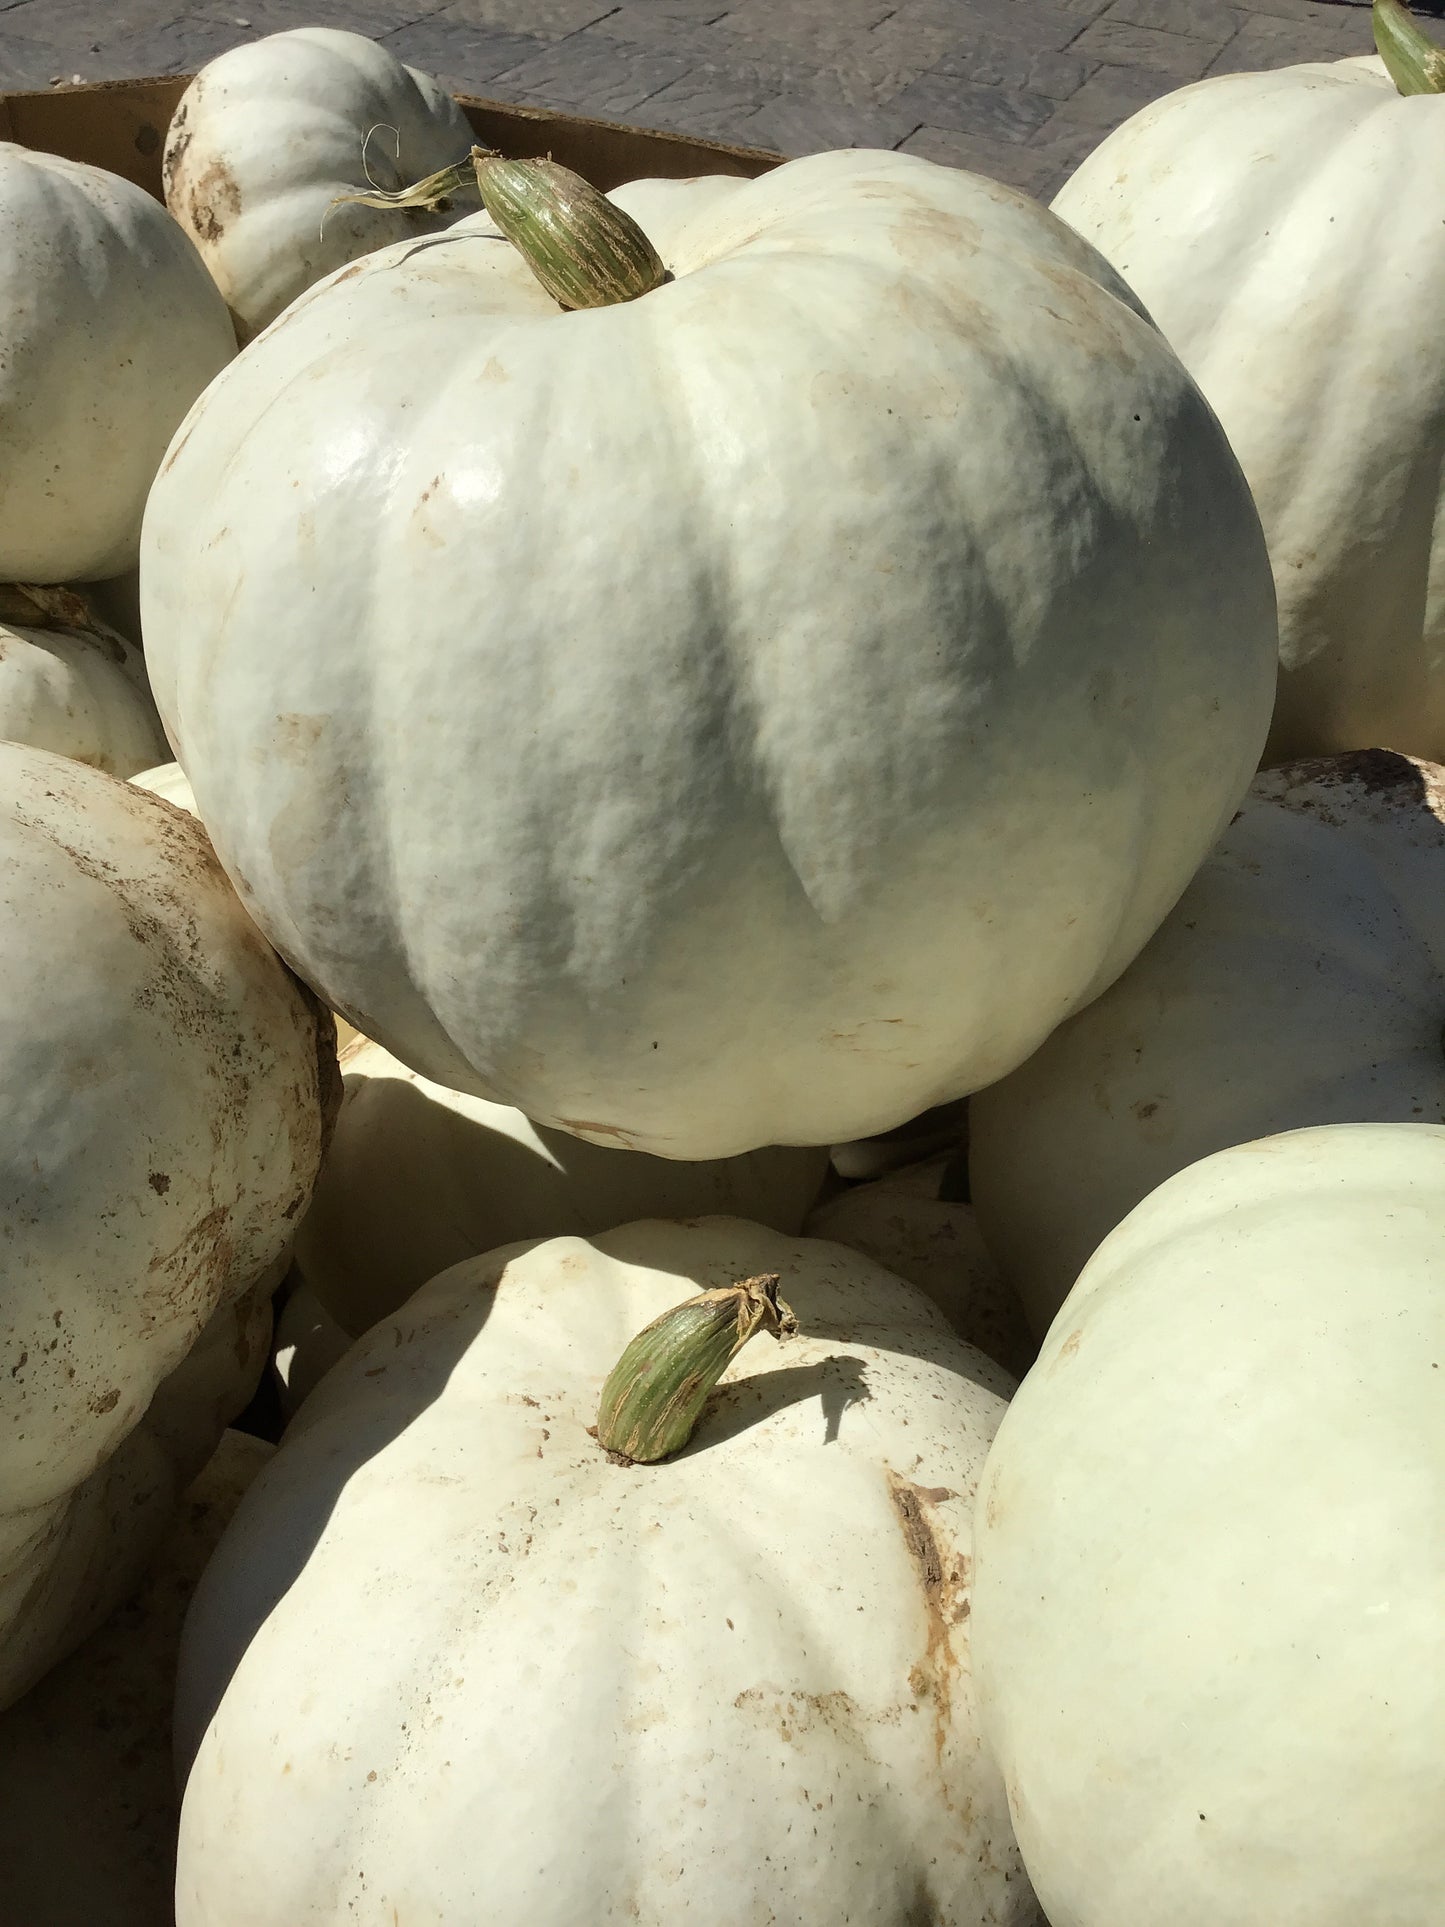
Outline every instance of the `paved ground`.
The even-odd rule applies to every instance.
[[[345,26],[371,35],[459,90],[801,153],[839,145],[898,147],[987,172],[1046,198],[1104,133],[1149,99],[1202,76],[1371,51],[1368,6],[1353,0],[621,0],[200,0],[0,0],[0,89],[192,69],[239,41],[303,23]]]

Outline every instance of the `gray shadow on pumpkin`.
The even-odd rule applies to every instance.
[[[709,1396],[693,1438],[678,1458],[715,1448],[784,1409],[817,1399],[818,1405],[818,1436],[825,1445],[837,1441],[847,1409],[870,1398],[864,1362],[846,1355],[832,1355],[807,1366],[788,1367],[718,1385]]]
[[[352,1476],[393,1442],[442,1395],[455,1368],[485,1326],[493,1300],[493,1291],[479,1282],[476,1294],[445,1319],[408,1318],[408,1306],[374,1326],[327,1376],[366,1371],[374,1390],[363,1404],[353,1395],[334,1404],[325,1397],[326,1379],[311,1394],[286,1432],[287,1442],[305,1440],[308,1468],[305,1480],[288,1482],[275,1477],[283,1448],[263,1469],[237,1509],[237,1522],[263,1507],[267,1532],[251,1537],[252,1556],[245,1564],[220,1558],[202,1576],[190,1612],[201,1611],[206,1628],[204,1669],[192,1662],[188,1625],[181,1642],[174,1720],[174,1756],[178,1786],[183,1790],[188,1771],[216,1709],[257,1633],[304,1570]],[[430,1335],[424,1351],[389,1396],[387,1386],[388,1354],[402,1349],[405,1333],[425,1321]],[[220,1540],[222,1555],[235,1523]]]

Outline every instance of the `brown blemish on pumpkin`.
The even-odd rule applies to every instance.
[[[1080,1346],[1082,1334],[1081,1329],[1076,1329],[1068,1335],[1061,1347],[1058,1355],[1060,1359],[1070,1357],[1077,1353]]]
[[[977,255],[982,239],[981,229],[972,219],[920,202],[899,197],[899,203],[887,229],[888,239],[903,264],[929,270],[935,269],[940,253],[956,257]]]
[[[950,1730],[954,1676],[960,1668],[952,1640],[953,1629],[968,1617],[968,1561],[942,1549],[926,1509],[939,1501],[939,1495],[956,1496],[944,1488],[922,1488],[892,1472],[888,1473],[890,1497],[902,1531],[905,1547],[917,1573],[927,1629],[926,1653],[909,1674],[916,1701],[927,1698],[933,1707],[935,1751],[941,1770]]]
[[[242,205],[240,189],[224,159],[217,155],[192,183],[183,183],[176,189],[177,212],[202,241],[215,245],[223,239],[229,226],[240,214]],[[179,162],[173,164],[173,176],[178,170]]]
[[[168,1174],[152,1170],[148,1175],[148,1183],[158,1196],[164,1196],[169,1190],[171,1181]]]
[[[112,1388],[104,1394],[99,1396],[93,1396],[89,1401],[90,1409],[98,1415],[106,1415],[115,1409],[119,1402],[121,1394],[118,1388]]]
[[[734,1709],[760,1719],[761,1723],[776,1727],[780,1737],[789,1745],[818,1725],[824,1726],[857,1745],[860,1722],[859,1709],[850,1695],[841,1688],[815,1694],[797,1689],[784,1690],[770,1687],[750,1687],[739,1692],[732,1702]]]
[[[183,101],[178,107],[170,122],[162,164],[162,179],[164,199],[170,205],[175,180],[182,167],[193,136],[193,131],[189,126],[189,105]]]
[[[276,755],[293,764],[305,766],[320,740],[328,720],[326,716],[314,713],[284,712],[276,717]]]

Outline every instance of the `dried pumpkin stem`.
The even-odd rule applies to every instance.
[[[1372,28],[1377,51],[1398,90],[1404,96],[1445,92],[1445,52],[1428,38],[1399,0],[1374,0],[1372,11]]]
[[[763,1274],[699,1294],[666,1311],[632,1339],[608,1377],[601,1396],[596,1433],[603,1448],[631,1461],[655,1462],[681,1449],[692,1435],[707,1397],[731,1359],[761,1329],[778,1338],[796,1333],[798,1320],[778,1294],[780,1274]]]
[[[59,585],[14,583],[0,583],[0,622],[17,627],[44,631],[57,630],[75,631],[113,640],[116,633],[96,615],[84,597],[70,589]]]
[[[670,275],[641,226],[581,176],[551,159],[513,160],[476,146],[467,159],[405,189],[353,193],[337,198],[340,202],[382,207],[435,207],[473,182],[498,229],[521,253],[539,282],[562,307],[571,310],[623,304],[662,285]]]

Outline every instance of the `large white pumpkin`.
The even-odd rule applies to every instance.
[[[222,860],[271,939],[332,1005],[424,1075],[596,1141],[692,1159],[868,1135],[1002,1074],[1123,968],[1169,908],[1246,786],[1266,728],[1274,677],[1274,602],[1255,510],[1217,422],[1127,288],[1061,222],[1000,185],[901,154],[851,152],[802,158],[756,181],[639,182],[614,195],[654,238],[674,278],[628,304],[562,313],[483,216],[359,261],[305,296],[214,385],[177,436],[149,505],[142,587],[148,658],[162,713]]]
[[[1064,1026],[1017,1072],[971,1101],[970,1180],[982,1230],[1042,1336],[1093,1249],[1138,1201],[1174,1172],[1216,1150],[1287,1129],[1336,1122],[1445,1120],[1445,770],[1382,750],[1282,767],[1259,776],[1238,816],[1160,931],[1115,986]]]
[[[400,1307],[425,1281],[464,1259],[517,1239],[598,1232],[642,1216],[736,1215],[796,1234],[818,1193],[827,1169],[827,1149],[764,1149],[720,1161],[682,1162],[587,1143],[566,1132],[535,1125],[518,1110],[454,1092],[411,1073],[379,1045],[363,1038],[350,1045],[341,1060],[345,1092],[328,1152],[296,1245],[297,1263],[321,1303],[353,1336]]]
[[[311,1395],[234,1521],[198,1591],[183,1641],[177,1712],[178,1755],[187,1766],[177,1885],[177,1927],[327,1927],[348,1917],[539,1927],[600,1923],[947,1922],[956,1927],[1037,1920],[1008,1829],[1003,1788],[978,1745],[968,1649],[969,1527],[973,1486],[1012,1380],[953,1335],[922,1295],[857,1254],[720,1217],[507,1247],[445,1273],[361,1341]],[[781,1345],[760,1337],[732,1362],[687,1450],[657,1466],[611,1463],[590,1433],[604,1379],[633,1333],[692,1292],[775,1271],[803,1329]]]
[[[270,1277],[310,1196],[337,1084],[330,1019],[271,953],[234,896],[197,825],[152,796],[66,759],[0,742],[0,1074],[8,1097],[0,1137],[0,1215],[7,1236],[0,1288],[0,1705],[6,1704],[76,1643],[124,1594],[160,1536],[174,1499],[249,1395],[267,1354]]]
[[[127,777],[169,753],[151,695],[140,650],[96,617],[81,598],[68,592],[0,586],[0,738],[65,755],[117,776]]]
[[[430,174],[465,155],[474,136],[460,108],[438,83],[359,33],[303,26],[228,50],[203,68],[183,94],[170,125],[162,163],[167,206],[191,235],[229,306],[243,342],[264,327],[299,293],[333,270],[403,234],[435,233],[464,209],[435,215],[415,208],[400,214],[333,202],[368,181],[392,187]]]
[[[1106,254],[1137,292],[1218,411],[1251,484],[1269,540],[1279,597],[1281,677],[1267,760],[1385,744],[1435,759],[1445,758],[1445,518],[1441,515],[1445,417],[1445,365],[1438,351],[1438,320],[1445,297],[1445,99],[1403,96],[1375,58],[1211,78],[1148,105],[1107,138],[1060,191],[1053,208]]]
[[[1005,1778],[1023,1855],[1052,1927],[1435,1927],[1445,1913],[1445,1612],[1445,1128],[1369,1123],[1299,1131],[1223,1151],[1171,1179],[1129,1215],[1085,1269],[1003,1422],[986,1465],[976,1510],[973,1639],[986,1736]]]
[[[182,1498],[162,1545],[135,1596],[18,1703],[0,1715],[0,1916],[12,1927],[157,1927],[172,1917],[179,1802],[172,1758],[171,1726],[176,1660],[184,1612],[204,1565],[244,1490],[273,1449],[255,1437],[229,1430]]]
[[[205,385],[235,353],[234,333],[224,304],[190,241],[166,211],[137,185],[96,167],[0,141],[0,513],[0,581],[52,583],[116,576],[136,563],[145,496],[174,429]]]

